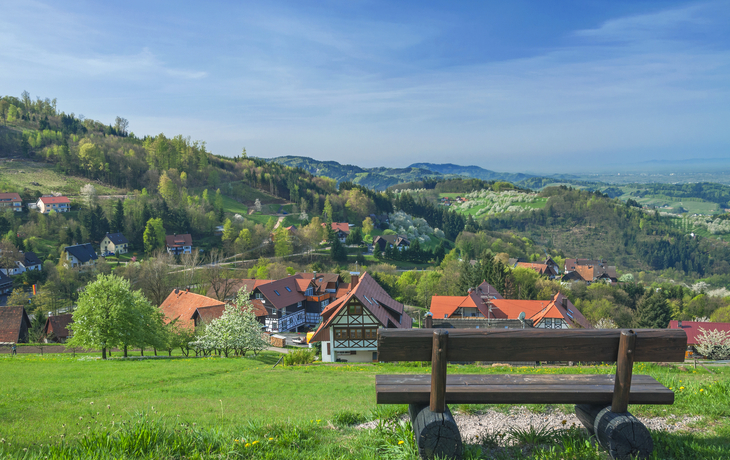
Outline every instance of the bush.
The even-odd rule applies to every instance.
[[[730,357],[730,332],[721,331],[716,329],[711,331],[706,330],[701,327],[699,329],[701,334],[697,336],[698,343],[696,346],[697,351],[704,356],[710,359],[725,359]]]
[[[295,365],[308,364],[314,362],[315,355],[313,351],[306,349],[298,349],[300,350],[293,351],[285,355],[283,363],[287,366]]]

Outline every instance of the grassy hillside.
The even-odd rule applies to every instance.
[[[4,403],[0,408],[3,423],[1,453],[12,458],[82,458],[215,458],[226,457],[282,459],[414,459],[411,424],[387,423],[405,413],[405,406],[376,406],[374,383],[376,373],[428,373],[430,368],[387,364],[343,364],[272,368],[278,357],[276,353],[264,352],[257,357],[130,361],[102,361],[87,357],[73,358],[69,355],[0,355],[0,375],[7,377],[3,389]],[[700,367],[639,365],[638,373],[649,374],[676,391],[676,404],[669,406],[631,406],[631,412],[641,417],[660,417],[671,424],[686,417],[701,416],[688,431],[654,434],[657,458],[727,458],[730,435],[727,368],[712,368],[712,374]],[[556,459],[560,458],[603,459],[606,452],[593,446],[580,430],[554,431],[556,442],[530,446],[516,437],[513,446],[506,442],[489,444],[500,433],[483,431],[464,439],[468,459],[503,458]],[[612,366],[579,366],[568,368],[502,368],[450,365],[449,372],[490,374],[495,373],[614,373]],[[452,411],[476,415],[491,408],[506,413],[512,406],[454,405]],[[542,407],[528,406],[536,413],[572,414],[572,406]],[[380,428],[361,430],[352,428],[353,424],[376,419],[384,421]],[[502,436],[511,440],[510,431],[504,430]]]

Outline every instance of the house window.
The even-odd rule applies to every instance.
[[[279,294],[278,290],[274,290],[275,294],[278,296],[280,296],[280,292]]]
[[[363,336],[363,329],[352,329],[348,332],[350,332],[350,338],[354,340],[362,340]]]
[[[346,340],[348,337],[348,330],[345,328],[335,328],[334,333],[335,335],[335,339],[340,340]]]
[[[360,304],[352,304],[348,305],[348,311],[350,315],[361,315],[362,313],[362,308]]]
[[[285,286],[285,288],[288,292],[292,292],[290,288],[287,286]]]
[[[298,309],[299,308],[302,306],[302,302],[300,300],[297,305]]]
[[[377,328],[366,328],[365,331],[365,339],[376,339],[377,337]]]

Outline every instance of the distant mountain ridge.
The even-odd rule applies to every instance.
[[[391,186],[431,178],[446,179],[444,178],[471,177],[489,181],[496,180],[516,183],[536,176],[519,173],[501,173],[492,171],[476,166],[463,166],[451,164],[416,163],[404,168],[389,168],[385,167],[365,168],[359,166],[344,164],[334,161],[322,161],[307,157],[293,156],[282,156],[266,160],[292,167],[299,167],[314,175],[323,176],[337,180],[337,182],[350,181],[377,190],[384,190]]]
[[[474,165],[464,166],[448,163],[444,164],[422,163],[415,163],[409,166],[411,168],[417,168],[424,169],[446,175],[455,175],[466,176],[488,181],[493,180],[505,181],[514,183],[536,176],[520,173],[501,173],[485,169]]]

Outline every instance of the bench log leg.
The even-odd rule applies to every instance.
[[[428,404],[409,404],[409,413],[420,458],[430,460],[435,457],[453,459],[458,460],[462,458],[462,440],[457,425],[447,405],[443,413],[432,412]]]
[[[581,404],[574,407],[577,416],[588,430],[595,435],[599,444],[608,451],[612,459],[647,458],[653,451],[653,441],[649,430],[634,416],[628,412],[617,413],[611,412],[611,406]]]

